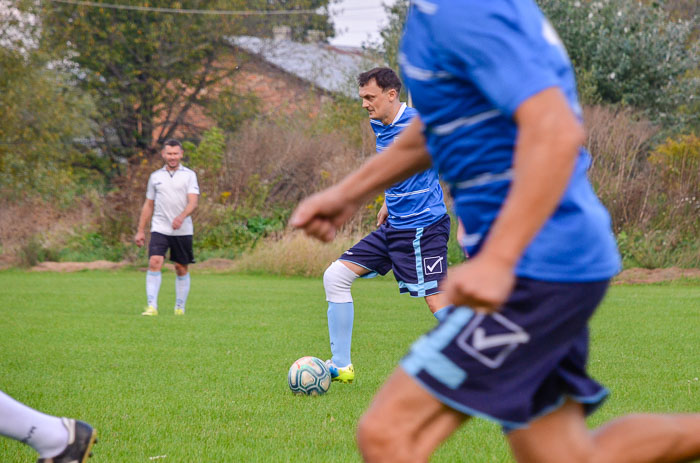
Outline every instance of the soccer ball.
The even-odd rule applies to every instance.
[[[306,356],[299,359],[292,364],[288,373],[288,384],[292,392],[297,395],[310,395],[314,396],[324,394],[329,389],[331,382],[331,378],[329,370],[323,361],[318,358],[310,356]]]

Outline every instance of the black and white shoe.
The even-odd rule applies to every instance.
[[[61,418],[61,419],[69,434],[68,444],[64,451],[55,457],[50,458],[38,459],[37,463],[85,463],[92,454],[91,451],[92,447],[97,441],[97,432],[88,424],[84,422],[67,418]]]

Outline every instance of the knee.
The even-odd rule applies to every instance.
[[[391,455],[390,447],[391,443],[388,437],[388,430],[382,427],[381,421],[368,412],[359,420],[356,436],[358,447],[365,461],[370,462],[381,462],[387,460],[387,455]]]
[[[163,263],[163,258],[160,256],[151,256],[149,259],[149,270],[155,272],[160,271],[162,267]]]
[[[327,301],[338,303],[352,302],[351,291],[351,285],[358,275],[339,261],[335,260],[324,272],[323,281]]]
[[[382,412],[370,410],[359,420],[356,436],[358,447],[363,457],[364,461],[378,463],[385,462],[400,463],[398,462],[414,463],[427,460],[427,456],[422,456],[411,440],[409,435],[402,431],[401,427],[382,418],[387,415]]]

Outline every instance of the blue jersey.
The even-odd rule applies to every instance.
[[[532,0],[413,0],[409,11],[399,57],[405,81],[425,126],[426,143],[435,165],[451,187],[456,209],[466,231],[466,250],[472,255],[477,253],[501,207],[510,186],[517,128],[512,116],[521,103],[544,89],[558,87],[566,97],[573,112],[581,117],[572,65],[557,34]],[[558,207],[526,249],[516,268],[517,276],[550,281],[595,281],[609,278],[619,270],[620,261],[607,212],[594,193],[586,175],[591,160],[590,155],[582,148],[569,184]]]
[[[434,223],[446,213],[442,189],[439,183],[437,171],[433,169],[428,169],[393,185],[385,191],[385,199],[388,211],[388,221],[394,228],[401,229],[425,227]],[[371,125],[376,137],[376,148],[379,153],[389,146],[417,113],[415,109],[408,107],[403,103],[392,123],[384,125],[381,121],[370,119]]]

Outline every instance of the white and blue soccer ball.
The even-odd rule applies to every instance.
[[[310,356],[305,356],[295,361],[291,366],[288,373],[288,384],[292,392],[297,395],[310,395],[312,396],[321,395],[328,391],[331,384],[331,376],[328,368],[324,362],[318,358]]]

